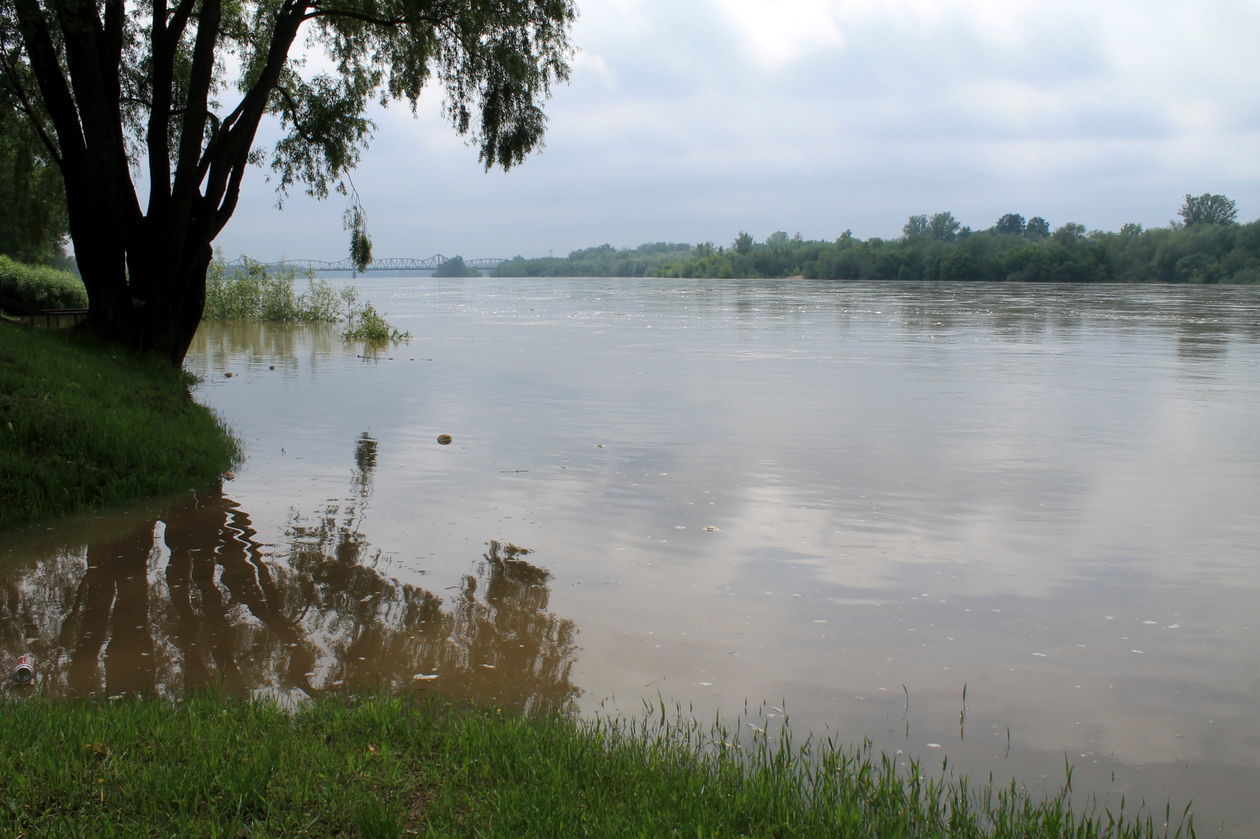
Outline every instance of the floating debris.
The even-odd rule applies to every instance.
[[[12,673],[12,677],[13,681],[19,684],[27,684],[34,680],[35,674],[35,661],[34,656],[28,653],[20,656],[15,663]]]
[[[416,681],[423,681],[432,680],[438,678],[439,674],[433,673],[434,674],[414,673],[411,678]]]
[[[437,442],[442,445],[449,445],[453,440],[452,435],[443,433],[437,436]]]

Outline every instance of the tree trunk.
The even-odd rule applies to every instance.
[[[79,261],[89,296],[89,313],[83,329],[130,350],[157,356],[177,366],[182,363],[201,320],[205,302],[205,281],[212,254],[210,242],[186,242],[178,244],[160,240],[161,233],[147,230],[131,238],[138,239],[126,250],[124,270],[116,269],[112,259]],[[76,254],[101,250],[90,246],[84,248],[76,236],[75,243]]]

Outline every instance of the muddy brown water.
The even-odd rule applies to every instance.
[[[1199,836],[1260,836],[1250,799],[1260,773],[1260,288],[853,284],[800,281],[468,280],[367,276],[359,290],[414,339],[384,351],[344,344],[333,327],[207,324],[188,358],[202,401],[218,410],[244,440],[249,460],[220,486],[0,536],[0,651],[7,665],[28,650],[40,663],[36,689],[53,694],[182,693],[201,685],[291,699],[373,685],[521,707],[635,713],[664,699],[704,719],[752,709],[773,723],[786,711],[792,726],[913,758],[1055,794],[1072,762],[1074,791],[1107,803],[1194,804]]]

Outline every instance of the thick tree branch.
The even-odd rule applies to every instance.
[[[15,8],[26,51],[46,108],[58,137],[64,171],[67,165],[79,168],[86,150],[86,145],[70,88],[62,72],[46,18],[35,0],[15,0]],[[75,173],[65,172],[68,177]]]
[[[172,42],[167,25],[167,8],[165,0],[153,0],[153,20],[150,35],[150,52],[153,69],[153,101],[149,106],[149,118],[146,137],[150,188],[148,214],[152,215],[161,211],[165,204],[170,167],[169,132],[169,122],[171,114],[171,81],[173,77],[173,60],[174,50],[168,47]],[[178,42],[178,33],[173,41]]]
[[[208,102],[215,62],[215,51],[219,33],[221,6],[219,0],[204,0],[198,17],[197,32],[194,44],[191,73],[186,100],[172,192],[182,204],[179,211],[181,216],[187,212],[184,202],[195,192],[200,178],[197,170],[205,134],[208,110]]]
[[[60,150],[55,140],[46,130],[42,116],[33,101],[30,92],[9,55],[4,55],[3,62],[6,88],[56,165],[60,168],[63,162]]]
[[[220,208],[234,170],[246,164],[262,117],[266,111],[271,92],[277,87],[281,73],[287,62],[289,51],[305,18],[306,5],[298,0],[287,0],[274,20],[266,58],[254,82],[233,111],[223,122],[223,127],[207,144],[198,167],[198,177],[207,179],[204,194],[210,206]]]

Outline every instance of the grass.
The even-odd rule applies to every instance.
[[[208,483],[230,468],[240,455],[238,442],[209,410],[195,403],[188,394],[189,376],[156,360],[137,357],[65,331],[32,329],[0,321],[0,530],[57,515],[104,507]]]
[[[0,775],[0,833],[31,836],[401,837],[406,836],[549,837],[959,837],[1116,837],[1194,836],[1192,822],[1166,828],[1151,818],[1107,813],[1075,815],[1062,795],[1045,803],[1032,800],[1015,787],[975,791],[962,780],[925,780],[918,765],[902,771],[866,750],[844,751],[823,743],[793,747],[788,738],[761,737],[735,748],[721,725],[709,729],[660,714],[631,723],[602,720],[586,723],[561,715],[529,717],[386,697],[317,700],[291,714],[267,702],[196,697],[182,703],[156,699],[50,703],[35,697],[4,700],[0,745],[7,771]]]
[[[81,280],[71,273],[44,266],[36,266],[17,262],[6,256],[0,254],[0,296],[11,298],[39,308],[82,308],[87,306],[87,294]]]

